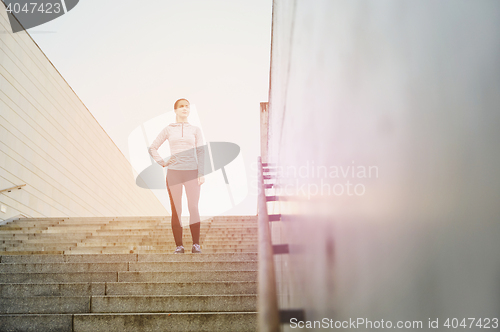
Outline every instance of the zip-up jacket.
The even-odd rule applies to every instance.
[[[178,122],[170,124],[161,131],[148,149],[149,153],[157,163],[166,168],[166,161],[159,155],[158,150],[161,145],[168,139],[170,147],[171,155],[175,155],[176,162],[169,165],[168,168],[178,170],[198,170],[198,176],[203,176],[204,172],[204,154],[203,141],[201,131],[198,127],[185,122]]]

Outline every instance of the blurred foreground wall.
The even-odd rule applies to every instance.
[[[292,252],[287,263],[281,266],[291,285],[282,288],[281,307],[304,308],[307,320],[331,319],[340,321],[361,318],[377,321],[414,321],[422,321],[424,331],[430,320],[439,319],[439,330],[449,330],[443,326],[447,318],[500,318],[500,53],[500,1],[391,1],[275,0],[273,16],[269,134],[269,161],[278,163],[281,200],[270,207],[269,213],[283,213],[285,221],[279,241],[290,243]]]
[[[12,33],[3,2],[0,5],[0,190],[17,185],[26,184],[21,190],[0,193],[1,212],[0,221],[20,214],[30,217],[167,215],[166,210],[151,191],[136,186],[131,165],[52,64],[25,31]]]

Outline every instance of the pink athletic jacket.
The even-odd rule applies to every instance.
[[[169,169],[182,170],[198,170],[198,176],[203,176],[204,156],[203,140],[200,128],[197,127],[186,122],[177,122],[170,124],[161,131],[148,150],[150,154],[157,163],[164,167],[166,166],[166,161],[158,154],[158,149],[168,138],[171,154],[176,156],[176,162],[168,166]]]

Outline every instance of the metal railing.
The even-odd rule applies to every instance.
[[[274,255],[286,255],[290,254],[289,243],[272,244],[273,237],[271,225],[274,222],[280,222],[284,221],[281,214],[268,215],[267,202],[279,201],[284,198],[274,195],[266,195],[265,189],[277,188],[278,183],[264,183],[264,180],[277,180],[277,175],[264,175],[264,172],[272,172],[272,168],[277,166],[269,163],[262,163],[261,157],[258,157],[258,253],[259,262],[258,263],[258,300],[257,304],[258,318],[258,332],[277,332],[281,330],[281,324],[289,323],[292,318],[296,319],[299,321],[305,321],[305,313],[303,308],[280,308],[278,298],[276,272]],[[284,282],[287,277],[280,273],[280,283]],[[279,259],[276,263],[279,264]]]
[[[269,220],[265,190],[263,173],[263,169],[261,161],[261,157],[258,157],[258,248],[258,301],[257,305],[258,311],[258,332],[280,332],[280,321],[277,296],[275,272],[273,254],[273,250],[269,225]]]

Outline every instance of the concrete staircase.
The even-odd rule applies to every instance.
[[[191,254],[190,230],[187,226],[184,231],[185,254],[171,254],[175,248],[169,220],[165,218],[71,218],[21,219],[0,227],[0,331],[225,331],[256,331],[257,226],[255,216],[225,216],[209,218],[202,222],[201,240],[202,254]]]

